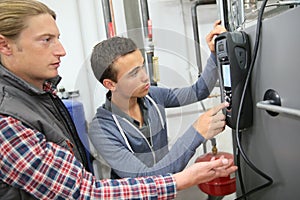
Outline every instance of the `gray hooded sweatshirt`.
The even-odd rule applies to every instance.
[[[196,148],[205,140],[191,125],[179,139],[174,144],[170,150],[168,148],[168,140],[165,108],[177,107],[187,105],[202,100],[208,96],[214,87],[218,77],[218,73],[215,61],[215,56],[211,54],[204,71],[195,84],[189,87],[172,89],[157,87],[150,87],[149,94],[140,100],[147,111],[148,118],[143,121],[147,121],[150,131],[150,135],[146,136],[130,121],[128,117],[121,115],[119,111],[115,112],[114,105],[108,106],[111,103],[108,97],[106,104],[98,108],[96,114],[89,127],[89,136],[96,149],[112,168],[111,178],[135,177],[142,176],[155,175],[178,172],[185,168],[190,159],[195,153]]]

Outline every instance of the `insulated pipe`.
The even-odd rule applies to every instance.
[[[191,8],[192,16],[192,23],[194,36],[195,48],[196,58],[198,69],[198,75],[200,76],[202,72],[202,68],[201,55],[200,46],[199,33],[198,26],[197,11],[197,7],[200,5],[215,4],[216,2],[216,0],[198,0],[193,3]]]
[[[104,19],[105,26],[106,30],[106,34],[107,38],[109,38],[115,35],[114,30],[114,26],[112,20],[111,12],[110,7],[110,1],[108,0],[102,0],[102,4]]]
[[[148,70],[150,71],[148,71],[150,79],[150,84],[153,85],[157,86],[157,82],[155,80],[154,82],[153,73],[153,62],[154,52],[150,50],[147,52],[146,53],[147,58]]]
[[[112,27],[112,32],[111,36],[115,36],[116,32],[115,21],[114,11],[113,6],[113,0],[109,0],[110,11]]]
[[[142,21],[144,29],[144,37],[150,39],[148,40],[152,40],[152,34],[150,29],[149,31],[149,19],[150,21],[149,15],[148,4],[147,0],[142,0],[140,1],[142,17]]]
[[[157,78],[153,76],[154,74],[153,58],[154,56],[154,47],[152,41],[152,24],[149,15],[148,5],[148,1],[146,0],[140,0],[141,11],[142,15],[142,21],[143,25],[144,37],[146,39],[145,50],[147,59],[148,71],[150,79],[150,84],[156,86],[157,84]]]

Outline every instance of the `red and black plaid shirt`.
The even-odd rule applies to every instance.
[[[92,174],[84,170],[82,164],[73,156],[71,152],[52,142],[48,142],[43,134],[35,130],[30,129],[25,126],[19,121],[13,118],[0,115],[0,180],[14,187],[22,189],[39,199],[120,199],[175,199],[176,187],[175,181],[171,175],[151,177],[135,178],[128,178],[116,180],[96,180]],[[44,90],[55,92],[50,85],[46,84]]]

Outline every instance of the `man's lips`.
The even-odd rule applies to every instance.
[[[60,66],[60,62],[54,62],[56,63],[51,63],[51,65],[55,67],[59,67]]]
[[[150,88],[150,84],[149,83],[145,85],[144,89],[148,90]]]

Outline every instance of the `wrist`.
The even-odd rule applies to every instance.
[[[185,170],[182,171],[173,175],[174,180],[175,178],[176,186],[176,190],[178,191],[183,190],[192,186],[193,185],[191,180],[188,175],[189,174],[185,174]]]

